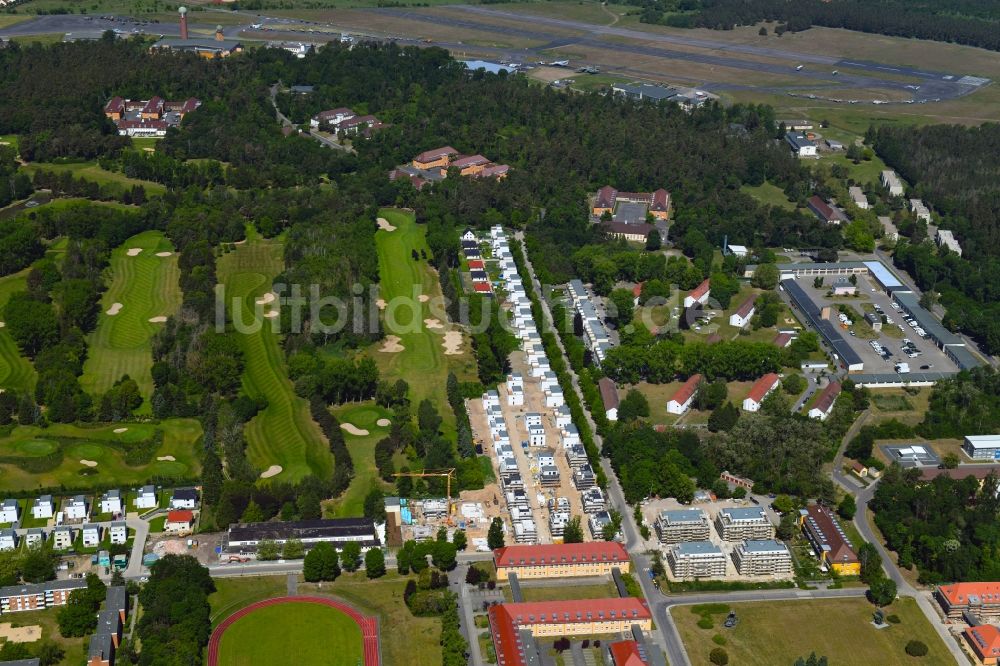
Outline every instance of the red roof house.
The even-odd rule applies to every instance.
[[[780,379],[776,373],[768,373],[756,381],[752,387],[748,396],[743,403],[743,409],[746,411],[755,412],[760,409],[760,405],[768,394],[780,384]]]
[[[707,300],[710,294],[710,279],[706,279],[701,283],[686,296],[684,300],[684,307],[688,308],[693,306],[695,303],[704,304]]]
[[[821,420],[825,420],[831,411],[837,397],[841,391],[841,384],[836,381],[832,381],[822,391],[808,414],[812,418],[816,418]]]
[[[784,348],[788,347],[791,343],[792,339],[792,335],[789,333],[780,333],[776,335],[773,341],[773,345],[780,348]]]
[[[492,291],[490,284],[487,282],[478,282],[473,284],[474,292],[481,293],[491,293]]]
[[[695,374],[688,379],[675,393],[667,403],[667,412],[674,414],[683,414],[689,409],[698,387],[704,378],[701,374]]]
[[[640,652],[639,644],[633,640],[623,640],[612,643],[608,646],[612,661],[614,666],[648,666],[648,664],[643,658]]]
[[[533,545],[517,545],[507,546],[494,550],[494,563],[497,568],[514,568],[524,566],[531,567],[543,565],[570,565],[593,562],[629,563],[629,556],[623,545],[617,542],[596,541],[580,543]]]

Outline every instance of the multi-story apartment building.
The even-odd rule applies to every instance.
[[[748,540],[738,545],[732,554],[733,561],[739,574],[744,576],[786,574],[790,573],[792,569],[791,553],[785,544],[775,540],[769,539],[767,540]]]
[[[764,509],[757,507],[746,507],[742,508],[722,508],[716,517],[715,524],[716,530],[724,540],[729,541],[772,539],[775,534],[775,528],[767,517]]]
[[[681,510],[661,511],[655,523],[655,528],[661,543],[671,544],[686,541],[708,541],[710,531],[708,517],[702,509],[685,509]]]
[[[679,542],[668,547],[667,552],[667,560],[674,577],[681,579],[689,578],[712,577],[724,576],[726,572],[726,558],[720,547],[708,541]]]

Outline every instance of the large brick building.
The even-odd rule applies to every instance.
[[[618,542],[593,541],[593,542],[544,545],[524,545],[508,546],[494,550],[494,561],[497,571],[497,578],[501,580],[506,579],[510,573],[516,573],[521,579],[534,578],[571,577],[610,575],[613,568],[617,567],[622,573],[627,573],[631,567],[627,550]]]
[[[489,609],[489,622],[499,666],[526,666],[523,631],[535,637],[581,636],[614,634],[629,632],[634,624],[647,631],[651,628],[651,613],[645,601],[634,597],[514,603],[499,604]]]

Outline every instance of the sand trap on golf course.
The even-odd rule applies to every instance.
[[[167,317],[165,316],[156,316],[149,318],[148,322],[153,323],[163,323],[167,321]]]
[[[177,461],[175,457],[171,455],[167,455],[165,456],[158,456],[157,459],[159,461],[167,461],[172,462]]]
[[[116,434],[120,434],[125,432],[129,429],[126,427],[118,427],[120,428],[116,428],[112,431]]]
[[[440,321],[436,319],[424,319],[425,326],[429,329],[440,329],[444,328]]]
[[[163,251],[161,252],[157,252],[156,255],[158,257],[169,257],[173,255],[173,252],[167,251]]]
[[[276,296],[273,292],[269,292],[258,298],[254,302],[259,305],[263,305],[268,304],[276,300]]]
[[[376,425],[380,427],[387,427],[391,425],[391,423],[390,419],[386,418],[381,418],[376,421]]]
[[[83,459],[82,458],[79,462],[83,465],[87,467],[91,467],[92,468],[97,466],[99,464],[95,461]]]
[[[5,322],[1,321],[0,322],[0,328],[4,328],[5,326]]]
[[[442,344],[444,348],[444,355],[458,355],[462,353],[462,345],[463,341],[461,332],[453,330],[446,333],[445,332]]]
[[[279,316],[279,312],[277,310],[273,310],[262,315],[266,318],[275,318]]]
[[[281,473],[283,470],[282,466],[278,465],[271,465],[268,469],[261,473],[260,478],[264,478],[264,479],[273,477]]]
[[[376,305],[380,310],[384,310],[386,307],[386,301],[383,299],[379,299],[376,301]]]
[[[379,350],[380,352],[393,353],[402,352],[405,348],[400,344],[401,338],[394,335],[387,335],[383,345]]]
[[[385,218],[380,217],[376,219],[380,229],[391,232],[391,231],[395,231],[397,227],[389,223]]]
[[[430,299],[429,295],[422,294],[418,296],[418,298],[419,302],[423,303],[429,301]]]
[[[19,643],[33,642],[42,638],[42,630],[39,625],[35,625],[16,627],[10,622],[0,623],[0,637],[10,642]]]
[[[123,306],[121,303],[115,302],[111,306],[106,312],[107,315],[112,316],[117,315],[121,310]]]
[[[369,433],[369,431],[365,429],[361,429],[350,423],[342,423],[341,428],[349,434],[356,436],[367,436]]]
[[[142,252],[143,248],[129,248],[127,251],[127,256],[131,257],[139,255]]]

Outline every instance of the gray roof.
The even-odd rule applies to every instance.
[[[950,372],[912,372],[904,374],[890,373],[873,373],[865,374],[861,373],[848,375],[848,378],[858,385],[863,385],[881,383],[896,383],[903,384],[909,382],[926,382],[933,383],[954,377],[958,373]]]
[[[660,513],[660,518],[666,522],[672,523],[693,522],[699,522],[705,519],[705,513],[700,509],[683,509],[681,510],[665,510]]]
[[[11,528],[0,529],[0,537],[12,537],[16,538],[17,534],[15,530]]]
[[[66,580],[55,580],[42,583],[11,586],[0,588],[0,598],[22,595],[43,594],[47,591],[54,590],[72,590],[84,588],[88,585],[84,579],[68,579]]]
[[[678,543],[674,547],[676,552],[680,555],[722,554],[721,548],[710,541],[690,541]]]
[[[52,495],[43,495],[34,499],[33,506],[37,506],[44,503],[52,503],[53,501]]]
[[[110,525],[111,529],[120,528],[127,528],[127,524],[126,521],[113,521]]]
[[[788,550],[787,546],[782,542],[775,540],[748,540],[743,543],[744,549],[748,552],[763,552],[782,551],[787,552]]]
[[[630,96],[638,97],[660,101],[668,100],[678,95],[678,91],[672,88],[650,84],[632,85],[634,84],[614,84],[613,89],[624,93]]]
[[[198,497],[198,493],[196,489],[192,488],[177,488],[173,492],[172,498],[182,500],[193,500],[197,501]]]
[[[919,297],[912,293],[895,293],[894,298],[918,323],[927,333],[941,345],[964,344],[958,336],[946,329],[936,317],[919,305]]]
[[[119,489],[109,489],[102,495],[102,499],[121,498],[121,493]]]
[[[155,48],[167,48],[177,50],[188,50],[231,51],[242,46],[239,41],[231,40],[217,40],[213,38],[194,38],[190,39],[166,38],[157,42],[152,46]]]
[[[946,351],[956,363],[961,370],[970,369],[982,365],[982,362],[965,346],[949,346]]]
[[[5,499],[3,502],[3,508],[16,507],[19,505],[16,499]]]
[[[147,486],[142,486],[140,489],[140,493],[145,494],[150,493],[154,493],[155,495],[155,486],[153,485],[145,485]]]
[[[118,611],[123,609],[127,609],[128,604],[127,599],[127,589],[123,586],[111,586],[107,588],[105,604],[106,608]]]
[[[724,508],[719,512],[727,515],[733,520],[757,520],[762,519],[767,520],[766,515],[763,509],[759,507],[731,507]]]
[[[787,132],[785,136],[786,141],[797,150],[799,150],[804,147],[814,147],[815,143],[809,139],[803,134],[796,132]]]
[[[0,666],[40,666],[40,658],[31,658],[29,659],[21,659],[17,660],[0,662]]]
[[[121,617],[118,609],[112,608],[105,608],[98,613],[97,633],[117,634],[121,626]]]
[[[92,636],[89,644],[88,659],[96,658],[100,660],[105,659],[110,659],[113,653],[113,643],[111,634],[107,633],[99,633]]]
[[[801,286],[793,279],[784,279],[781,283],[808,320],[811,326],[820,333],[827,343],[847,366],[863,364],[863,360],[832,322],[822,317],[820,309]]]

